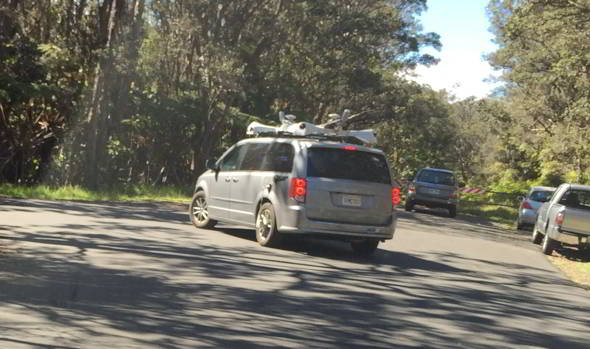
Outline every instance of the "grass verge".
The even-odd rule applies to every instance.
[[[510,207],[501,205],[485,204],[466,200],[464,201],[460,201],[459,210],[462,214],[465,214],[484,218],[492,222],[497,223],[507,228],[513,228],[518,215],[518,211],[517,207]]]
[[[159,187],[147,186],[129,186],[103,191],[93,191],[77,186],[70,186],[54,187],[42,185],[32,186],[17,186],[9,184],[0,184],[0,196],[20,198],[48,199],[55,200],[74,200],[97,201],[166,201],[179,202],[190,201],[191,197],[190,189],[171,186]]]
[[[551,256],[549,256],[549,260],[558,268],[570,279],[585,289],[590,291],[590,253],[579,251],[573,248],[563,248],[558,250]]]

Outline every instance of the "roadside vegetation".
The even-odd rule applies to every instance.
[[[45,185],[28,186],[17,186],[9,184],[0,184],[0,197],[24,198],[39,199],[62,200],[106,201],[160,201],[183,202],[189,202],[191,198],[191,188],[184,188],[168,186],[158,187],[149,186],[145,185],[141,186],[132,186],[120,187],[115,189],[96,191],[91,190],[78,186],[71,186],[53,187]]]

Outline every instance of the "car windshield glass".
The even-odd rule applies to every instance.
[[[455,185],[455,181],[454,176],[452,173],[433,170],[423,170],[420,174],[417,180],[418,182],[422,182],[434,184],[449,185]]]
[[[543,203],[549,200],[551,197],[553,193],[553,191],[534,191],[530,194],[529,199],[534,201],[543,202]]]
[[[335,148],[323,148],[315,147],[308,150],[308,171],[307,175],[310,177],[318,177],[355,180],[391,184],[391,180],[387,163],[383,155],[363,151],[347,150]]]

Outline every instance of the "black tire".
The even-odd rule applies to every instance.
[[[207,202],[205,194],[203,191],[198,191],[200,192],[195,193],[192,199],[191,203],[189,207],[189,214],[193,225],[198,228],[210,228],[214,227],[217,223],[217,221],[210,218],[208,213],[207,206]]]
[[[268,202],[261,205],[256,217],[256,238],[258,242],[261,246],[270,247],[275,247],[279,245],[281,240],[281,236],[277,229],[276,218],[275,214],[274,209],[271,203]]]
[[[455,205],[452,205],[448,207],[449,217],[452,218],[456,217],[457,213],[457,210]]]
[[[522,230],[522,229],[524,226],[523,222],[522,224],[517,218],[516,225],[516,229],[518,230]]]
[[[414,205],[413,204],[411,201],[406,200],[404,207],[405,211],[409,212],[412,211]]]
[[[542,252],[547,255],[552,255],[553,250],[556,248],[556,241],[549,237],[549,236],[546,232],[543,239],[542,248]]]
[[[372,255],[376,250],[378,246],[379,242],[379,240],[373,239],[365,239],[361,241],[353,241],[351,242],[351,246],[353,250],[357,255],[365,257]]]
[[[536,229],[536,225],[533,229],[532,235],[531,238],[532,243],[536,244],[540,244],[543,240],[543,237],[541,233]]]

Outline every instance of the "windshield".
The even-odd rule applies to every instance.
[[[455,185],[455,179],[452,173],[433,170],[423,170],[419,175],[417,179],[418,182],[422,182],[434,184],[449,185]]]
[[[391,180],[388,166],[384,156],[379,154],[362,151],[356,151],[333,148],[321,148],[315,147],[308,150],[308,164],[307,175],[310,177],[318,177],[355,180],[387,184],[391,184]]]

